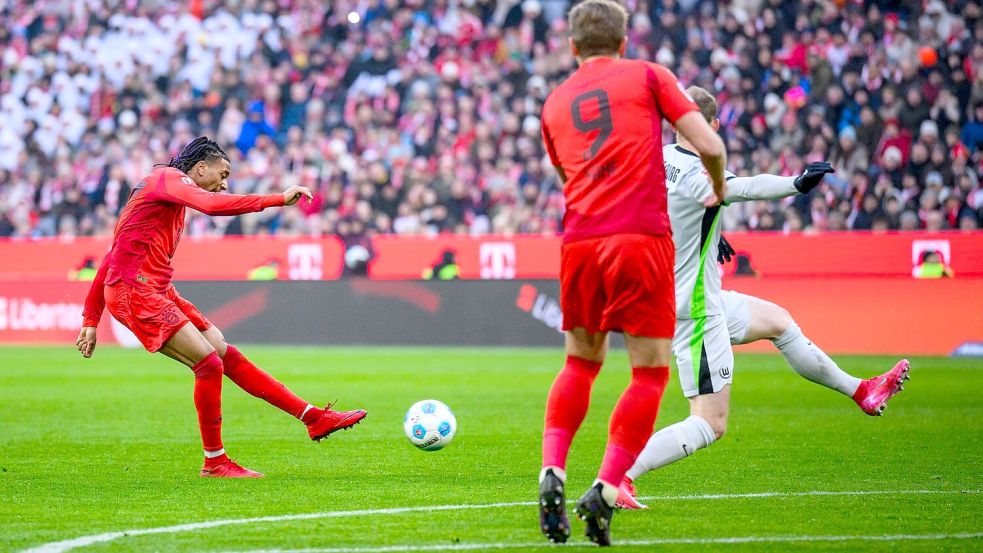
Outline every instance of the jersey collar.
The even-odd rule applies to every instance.
[[[679,144],[675,144],[675,149],[679,152],[683,154],[695,157],[699,157],[697,154],[680,146]]]

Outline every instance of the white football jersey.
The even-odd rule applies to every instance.
[[[663,154],[668,194],[668,210],[675,247],[675,266],[676,312],[678,318],[698,318],[722,313],[720,272],[717,267],[718,244],[720,236],[719,219],[720,206],[705,208],[702,202],[714,192],[699,155],[676,144],[671,144],[663,147]],[[727,180],[734,178],[733,173],[725,172]]]

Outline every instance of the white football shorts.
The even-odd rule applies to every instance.
[[[728,331],[731,344],[735,345],[742,344],[747,335],[750,324],[750,312],[748,302],[749,296],[738,292],[724,290],[721,293],[723,312],[727,322]]]
[[[698,319],[677,318],[675,333],[673,340],[673,352],[676,360],[680,383],[685,396],[688,397],[719,392],[732,381],[734,361],[726,317],[721,314]]]

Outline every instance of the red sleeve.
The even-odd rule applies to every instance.
[[[659,109],[665,119],[674,124],[679,118],[688,113],[699,109],[691,97],[685,90],[674,74],[664,66],[654,63],[645,63],[649,71],[648,84],[656,100]]]
[[[558,161],[554,146],[551,139],[544,119],[543,118],[541,125],[541,129],[543,141],[551,162],[555,166],[559,166],[559,161]]]
[[[168,170],[163,175],[162,182],[155,191],[160,199],[189,207],[211,216],[232,215],[261,211],[270,207],[284,206],[283,194],[255,195],[222,194],[209,192],[197,186],[191,178],[176,170]]]
[[[85,301],[83,312],[83,327],[94,327],[98,326],[102,314],[105,307],[104,290],[104,283],[109,264],[110,253],[106,253],[95,276]]]

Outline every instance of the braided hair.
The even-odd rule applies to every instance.
[[[227,153],[214,141],[205,136],[201,136],[196,138],[186,145],[178,155],[170,159],[166,166],[175,168],[187,174],[198,162],[203,161],[210,163],[216,160],[221,159],[229,160]]]

